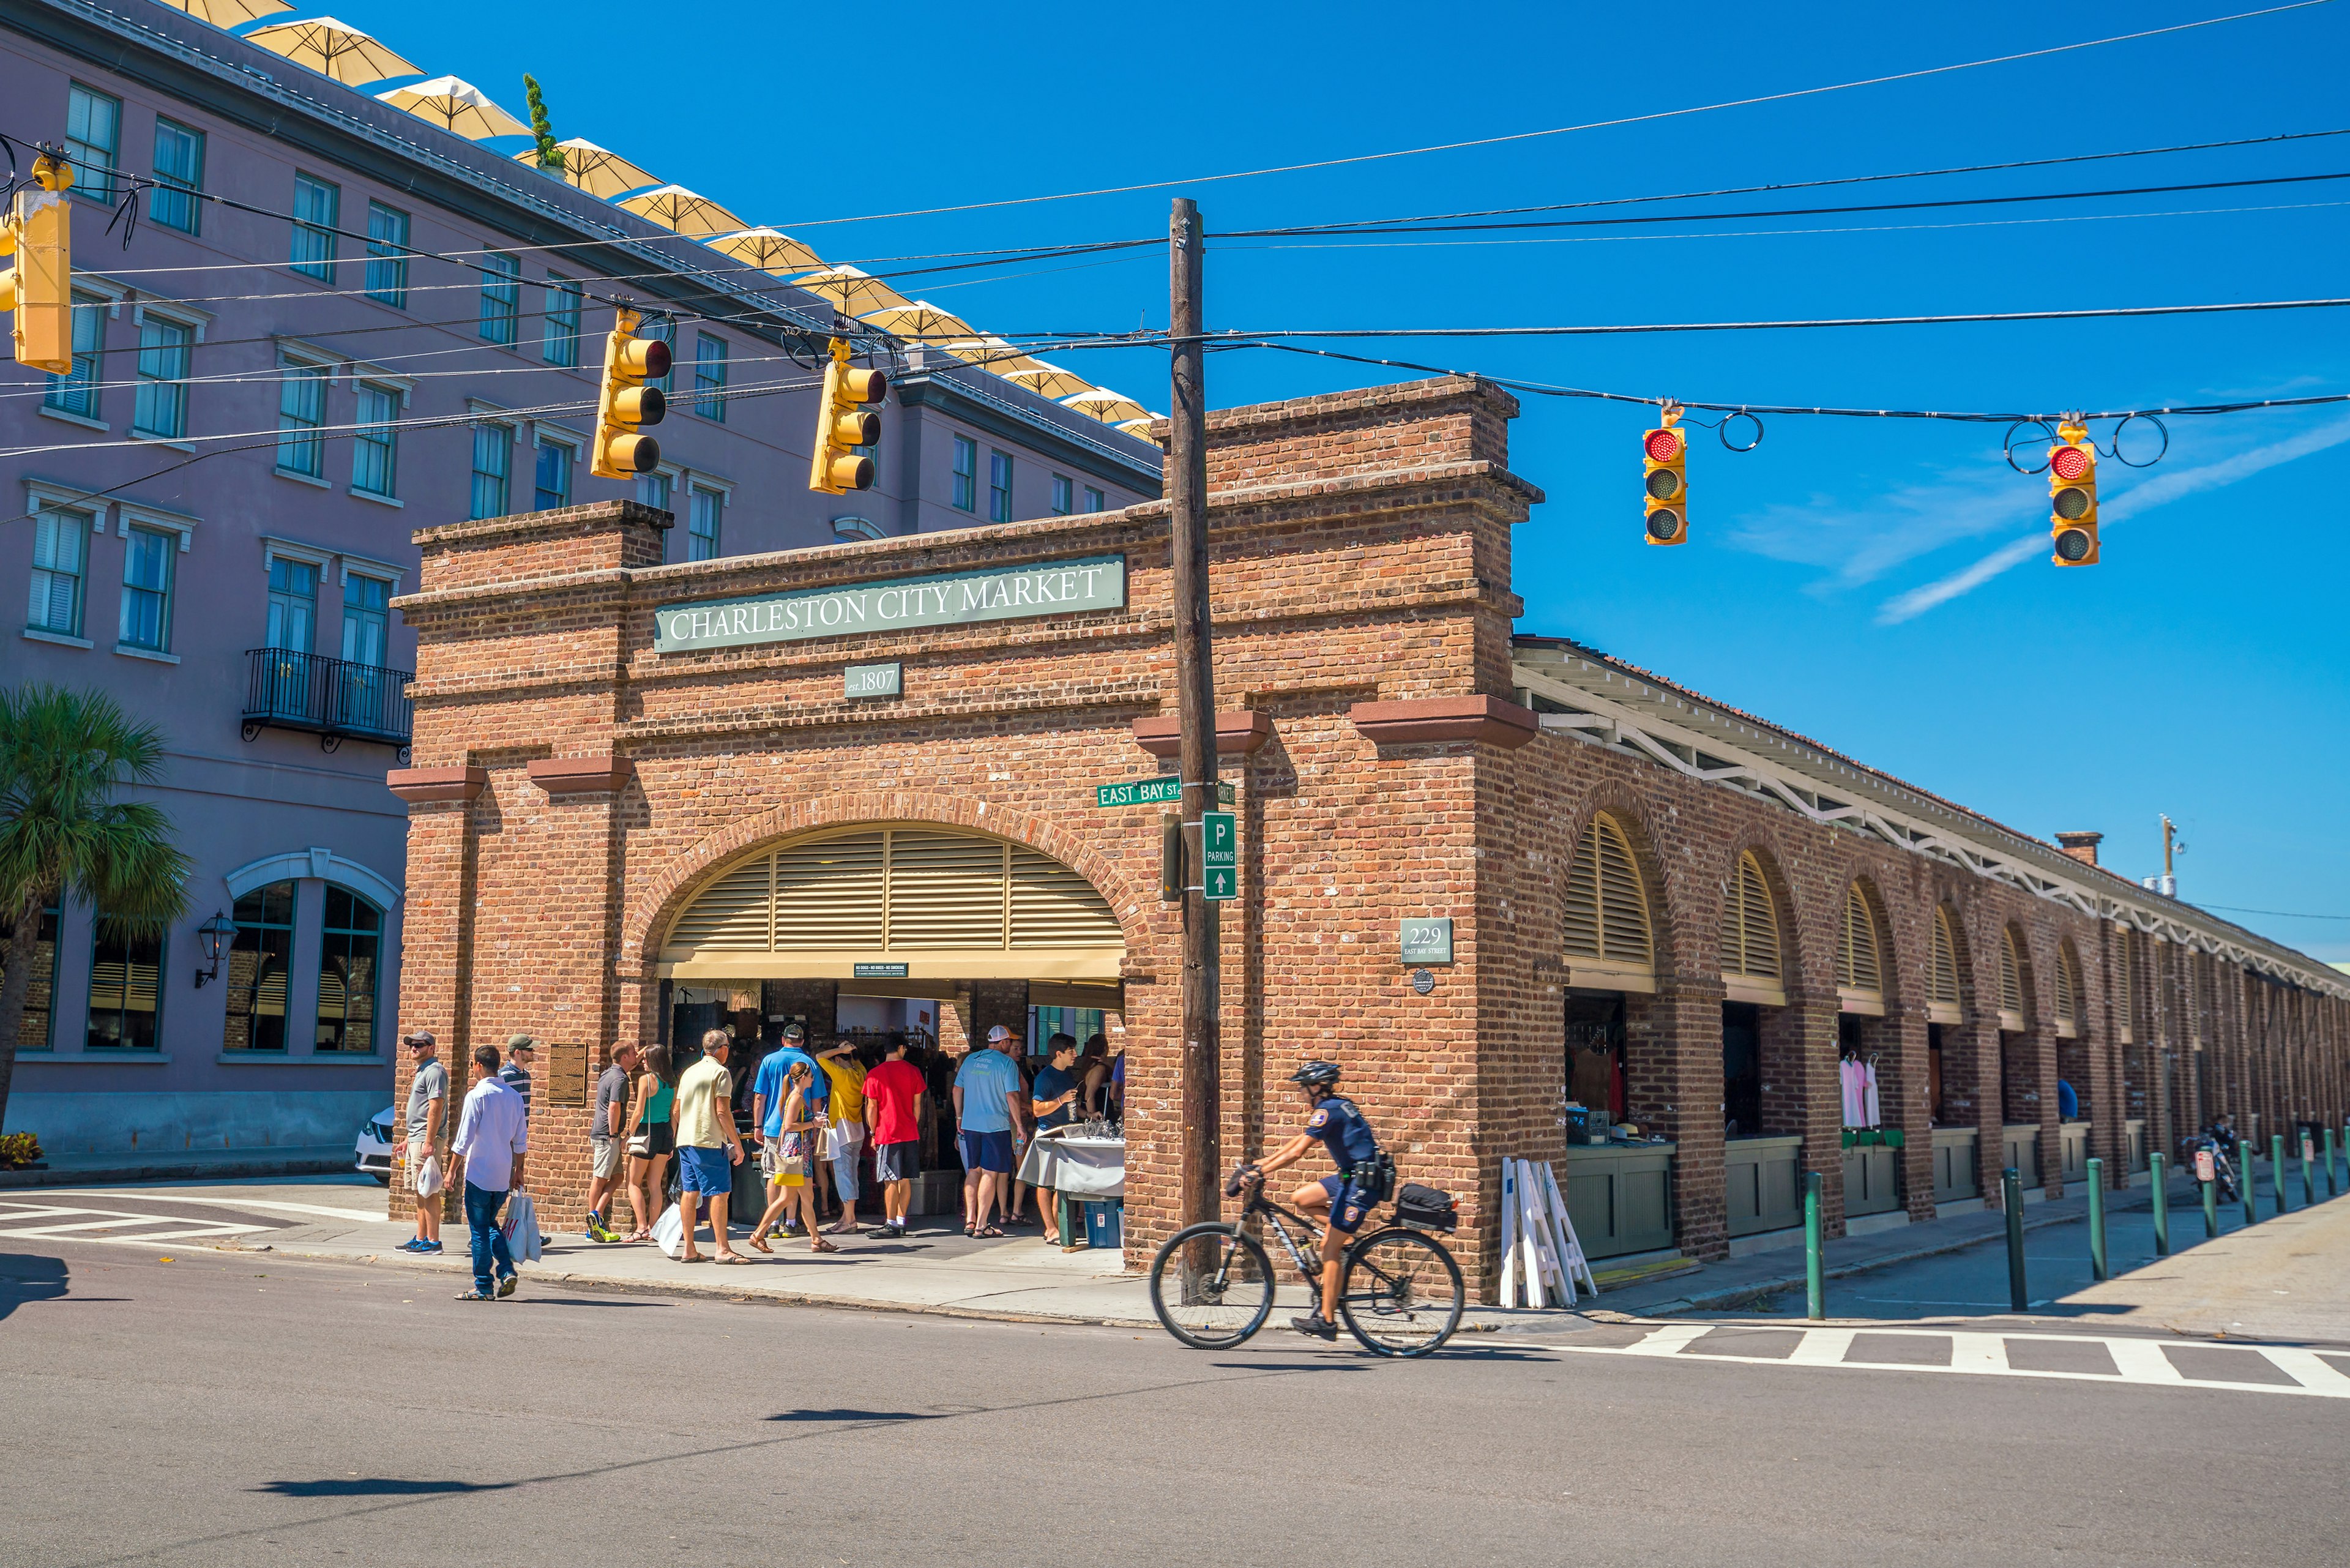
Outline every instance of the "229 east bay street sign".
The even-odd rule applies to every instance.
[[[1126,557],[1113,555],[992,570],[944,574],[663,607],[655,612],[657,652],[669,653],[899,628],[925,628],[1124,608],[1127,601]]]

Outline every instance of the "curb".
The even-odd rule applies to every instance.
[[[118,1166],[7,1170],[0,1171],[0,1189],[64,1186],[97,1185],[151,1180],[216,1180],[274,1176],[337,1174],[351,1168],[348,1156],[252,1159],[228,1158],[203,1162],[129,1163]]]

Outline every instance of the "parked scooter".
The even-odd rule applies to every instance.
[[[2224,1203],[2239,1202],[2238,1176],[2234,1167],[2232,1140],[2220,1135],[2217,1129],[2185,1138],[2185,1166],[2193,1171],[2198,1155],[2207,1151],[2211,1155],[2218,1199]]]

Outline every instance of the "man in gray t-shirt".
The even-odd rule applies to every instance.
[[[632,1043],[616,1046],[610,1064],[598,1076],[589,1129],[591,1168],[585,1233],[592,1242],[620,1240],[608,1227],[607,1208],[626,1160],[622,1134],[629,1106],[632,1075],[638,1061],[638,1050]],[[639,1232],[649,1224],[633,1185],[629,1187],[629,1202]]]
[[[425,1181],[427,1161],[436,1159],[447,1130],[448,1075],[437,1059],[437,1039],[430,1031],[414,1031],[402,1039],[415,1064],[406,1110],[406,1134],[402,1167],[410,1191],[416,1193],[416,1235],[404,1248],[422,1254],[441,1251],[439,1184],[445,1164],[435,1166],[431,1181]]]

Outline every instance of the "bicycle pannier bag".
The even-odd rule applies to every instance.
[[[1404,1183],[1396,1201],[1395,1219],[1401,1223],[1450,1233],[1456,1230],[1458,1222],[1456,1200],[1449,1194],[1420,1183]]]

